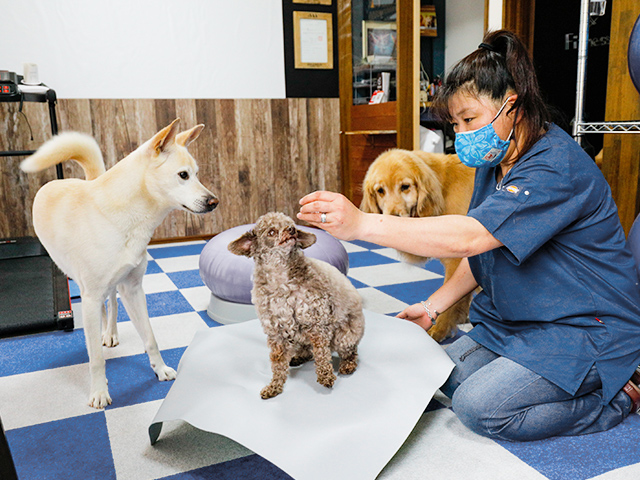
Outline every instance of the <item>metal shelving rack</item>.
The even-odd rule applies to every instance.
[[[602,122],[583,122],[584,96],[586,84],[586,70],[590,16],[603,16],[606,6],[606,0],[581,0],[580,22],[578,53],[578,64],[576,98],[576,104],[573,131],[573,137],[580,145],[582,135],[590,133],[599,133],[606,134],[613,133],[617,134],[628,133],[640,133],[640,121]]]

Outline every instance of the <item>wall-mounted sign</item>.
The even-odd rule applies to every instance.
[[[332,17],[331,13],[293,11],[294,29],[294,41],[295,69],[333,69],[333,54]]]
[[[436,9],[434,5],[430,5],[428,6],[422,6],[420,13],[420,31],[421,35],[426,36],[430,36],[437,37],[437,28]]]

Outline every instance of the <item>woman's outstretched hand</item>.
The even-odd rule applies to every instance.
[[[417,324],[425,330],[429,330],[433,324],[426,311],[422,304],[418,303],[408,307],[396,316],[398,318],[405,319]]]
[[[364,220],[366,214],[361,211],[343,195],[337,193],[325,191],[318,191],[307,195],[300,200],[301,209],[296,218],[305,221],[316,227],[322,228],[337,238],[343,240],[352,240],[360,238],[362,228]],[[321,221],[324,217],[324,223]]]

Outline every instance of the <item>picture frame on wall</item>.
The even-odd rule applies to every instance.
[[[423,36],[437,37],[437,24],[436,9],[434,5],[430,5],[428,6],[422,6],[420,12],[420,34]]]
[[[332,0],[292,0],[292,3],[305,4],[330,5],[332,4]]]
[[[363,39],[363,58],[366,62],[371,64],[378,63],[391,63],[396,61],[397,53],[397,26],[395,22],[382,22],[378,21],[364,20],[362,29]]]
[[[294,35],[294,68],[299,69],[333,69],[333,38],[332,13],[293,11]]]

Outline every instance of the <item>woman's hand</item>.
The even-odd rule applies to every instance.
[[[421,303],[417,303],[408,307],[396,316],[398,318],[409,320],[423,328],[426,332],[431,328],[433,324],[427,313],[425,309]]]
[[[346,241],[360,238],[362,226],[366,214],[360,210],[344,196],[338,193],[323,191],[318,191],[303,197],[300,201],[301,208],[296,218],[305,221],[316,227],[322,228],[337,238]],[[324,214],[325,222],[322,223],[322,214]]]

